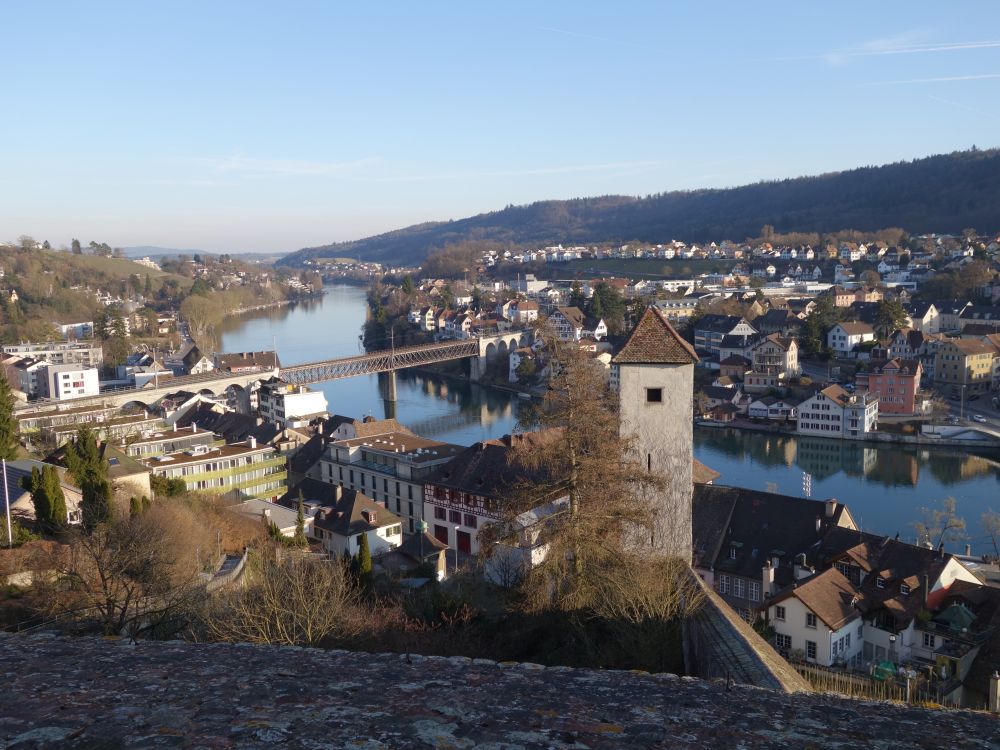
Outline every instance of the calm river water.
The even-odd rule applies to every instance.
[[[697,428],[695,432],[695,456],[723,475],[716,483],[803,495],[803,473],[811,476],[812,498],[834,497],[848,504],[857,520],[867,531],[912,538],[912,523],[922,507],[932,506],[948,496],[956,497],[958,510],[968,523],[968,541],[976,552],[994,551],[981,526],[980,515],[990,507],[1000,512],[1000,456],[979,456],[944,450],[914,450],[816,438],[788,438],[723,429]],[[365,290],[357,286],[329,286],[322,298],[228,320],[222,333],[222,350],[230,352],[277,348],[282,363],[288,365],[361,353],[359,334],[366,315]],[[511,393],[404,371],[398,375],[396,417],[418,434],[464,445],[509,433],[515,428],[524,402]],[[327,396],[330,412],[353,416],[386,416],[375,375],[316,384]]]

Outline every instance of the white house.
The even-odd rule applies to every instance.
[[[801,434],[835,438],[861,438],[877,429],[878,407],[878,397],[869,393],[851,394],[839,385],[831,385],[802,402],[798,407],[797,433]]]
[[[779,651],[785,654],[799,651],[806,661],[826,666],[842,663],[858,664],[863,644],[863,625],[861,613],[856,607],[857,593],[850,581],[837,568],[830,568],[795,583],[771,599],[767,607],[768,619],[775,631],[774,642]],[[765,586],[768,579],[765,569]]]
[[[854,350],[861,343],[876,340],[875,332],[871,325],[861,322],[842,322],[832,327],[827,336],[828,347],[841,356],[846,355]]]
[[[399,547],[402,543],[402,525],[398,517],[357,490],[339,489],[339,501],[331,508],[320,508],[313,518],[313,535],[330,555],[339,558],[346,553],[352,557],[359,552],[362,537],[366,535],[370,554],[374,558]]]
[[[59,365],[48,365],[45,369],[45,387],[43,395],[54,400],[63,400],[85,396],[91,396],[100,394],[98,372],[96,368],[82,366],[78,364],[63,364]]]

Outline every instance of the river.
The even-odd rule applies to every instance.
[[[1000,512],[1000,456],[980,456],[943,449],[930,450],[814,438],[783,437],[727,429],[695,428],[695,457],[722,474],[717,483],[802,495],[804,473],[811,477],[811,497],[834,497],[847,504],[864,530],[910,538],[921,507],[932,507],[948,496],[956,498],[958,512],[968,523],[968,541],[976,552],[993,552],[993,546],[982,527],[980,516],[990,507]],[[277,348],[282,364],[289,365],[361,353],[360,334],[366,314],[365,289],[354,286],[329,286],[322,297],[228,319],[222,329],[222,350],[230,352]],[[526,403],[508,392],[412,372],[401,372],[397,379],[396,418],[420,435],[465,445],[512,432]],[[352,416],[386,416],[375,375],[328,382],[313,386],[325,392],[331,412]]]

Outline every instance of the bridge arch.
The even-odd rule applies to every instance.
[[[485,359],[492,360],[497,354],[497,345],[492,342],[487,344],[485,351]]]

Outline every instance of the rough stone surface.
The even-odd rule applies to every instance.
[[[0,711],[0,734],[7,748],[130,748],[134,747],[255,748],[504,748],[812,748],[1000,748],[1000,725],[994,716],[969,712],[940,712],[813,694],[789,694],[761,689],[633,672],[542,668],[438,658],[224,645],[194,645],[175,642],[130,644],[112,640],[0,635],[0,671],[4,688]]]

